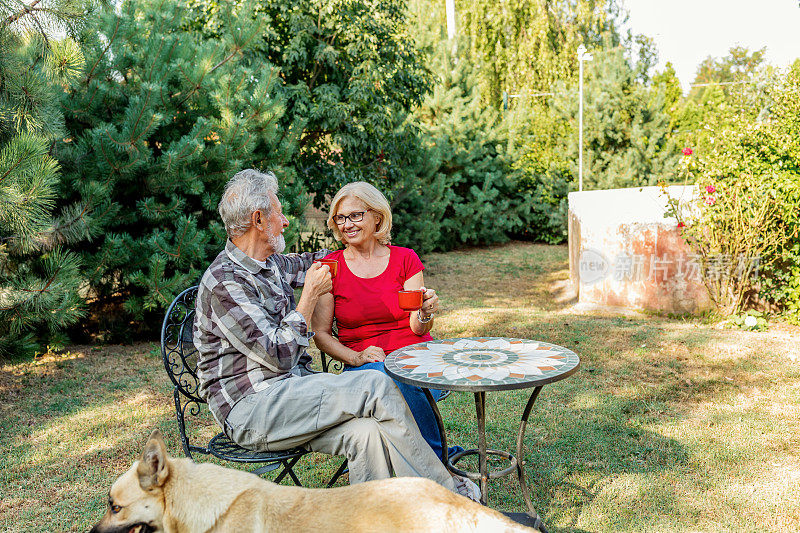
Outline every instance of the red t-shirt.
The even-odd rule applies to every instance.
[[[410,328],[409,313],[399,308],[397,292],[402,289],[405,281],[425,268],[414,250],[390,245],[390,256],[388,265],[382,273],[372,278],[361,278],[350,272],[341,250],[328,255],[325,259],[335,259],[339,262],[337,276],[333,279],[334,313],[338,330],[338,339],[344,345],[356,351],[361,351],[370,346],[379,346],[387,354],[404,346],[433,339],[429,334],[417,335]]]

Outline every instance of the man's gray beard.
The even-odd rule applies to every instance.
[[[276,237],[271,237],[269,243],[275,253],[279,253],[277,254],[283,253],[286,247],[285,239],[283,235],[284,234],[280,234]]]

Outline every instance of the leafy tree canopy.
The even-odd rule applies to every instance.
[[[735,46],[730,48],[728,55],[721,58],[716,58],[709,56],[699,64],[693,84],[707,83],[739,81],[753,74],[758,68],[764,64],[766,51],[766,47],[751,52],[747,47]]]
[[[432,78],[408,28],[405,2],[401,0],[303,0],[299,2],[262,0],[254,3],[253,17],[261,21],[263,30],[251,53],[268,61],[278,69],[285,96],[285,113],[281,122],[283,128],[296,121],[300,125],[298,157],[295,162],[301,179],[319,207],[344,183],[357,180],[380,182],[387,174],[389,167],[398,163],[393,139],[409,113],[430,89]],[[194,25],[209,33],[224,27],[219,20],[220,9],[216,1],[194,0],[193,12],[199,13]],[[233,4],[247,5],[252,3],[239,0]]]

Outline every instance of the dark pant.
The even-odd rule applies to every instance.
[[[403,396],[424,439],[434,451],[437,457],[442,458],[442,452],[441,437],[434,413],[423,391],[420,387],[410,385],[394,380]],[[355,367],[344,366],[346,371],[353,371],[371,369],[385,373],[384,362],[374,362]],[[442,391],[431,389],[430,391],[436,401],[440,397]]]

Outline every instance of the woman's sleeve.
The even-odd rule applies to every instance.
[[[404,266],[404,279],[408,279],[420,272],[424,270],[425,267],[415,251],[409,248],[410,249],[405,249],[406,251],[403,264]]]

